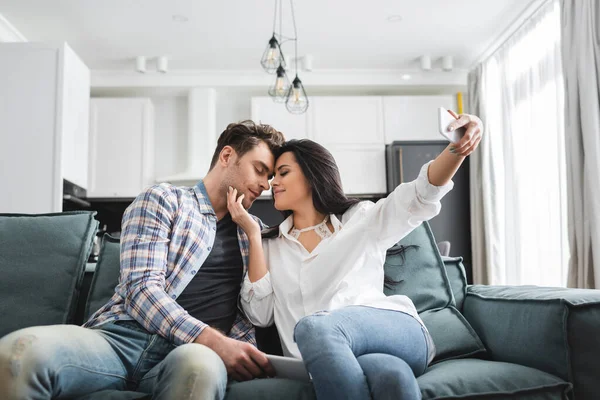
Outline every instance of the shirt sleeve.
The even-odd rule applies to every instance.
[[[383,249],[390,248],[423,222],[437,216],[441,209],[441,199],[455,186],[452,181],[442,186],[435,186],[430,183],[428,177],[428,168],[432,161],[430,161],[421,168],[419,176],[413,181],[401,184],[385,198],[380,200],[375,204],[371,203],[364,215],[370,231],[378,238],[378,245]]]
[[[171,232],[171,226],[177,202],[176,196],[161,185],[156,185],[138,196],[125,212],[122,223],[121,248],[121,278],[125,291],[124,305],[127,313],[150,332],[158,334],[176,345],[188,343],[196,339],[207,325],[192,317],[171,297],[167,293],[165,287],[165,278],[167,270],[167,255]]]
[[[240,294],[240,301],[244,312],[252,324],[261,327],[266,327],[274,324],[274,304],[275,300],[274,295],[270,272],[268,271],[262,278],[254,282],[250,282],[247,272],[243,281]],[[269,263],[268,250],[267,246],[263,243],[263,247],[267,263]]]

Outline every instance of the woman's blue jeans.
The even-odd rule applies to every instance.
[[[318,399],[363,400],[372,398],[376,400],[391,399],[412,400],[422,398],[416,378],[424,372],[427,366],[428,352],[425,330],[416,319],[405,313],[362,306],[350,306],[330,312],[321,312],[302,318],[295,327],[294,336],[308,371],[311,375]]]

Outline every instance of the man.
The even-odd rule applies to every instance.
[[[125,212],[122,223],[120,281],[111,300],[93,315],[83,327],[64,325],[26,328],[10,334],[0,340],[0,393],[3,399],[33,399],[74,398],[102,390],[135,390],[152,394],[155,399],[219,399],[224,398],[228,375],[237,381],[274,374],[266,356],[255,347],[254,329],[237,307],[239,291],[248,261],[248,237],[231,219],[227,209],[227,187],[232,186],[244,195],[243,204],[247,209],[268,185],[268,181],[273,172],[274,152],[284,141],[283,135],[267,125],[255,125],[251,120],[229,125],[219,138],[208,175],[194,187],[177,187],[167,184],[153,186],[138,196]]]

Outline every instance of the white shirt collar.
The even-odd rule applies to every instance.
[[[293,214],[285,219],[279,226],[279,237],[285,236],[289,239],[293,239],[289,234],[290,231],[293,225]],[[343,224],[341,222],[334,214],[330,214],[330,221],[334,229],[334,233],[338,232],[342,228]]]

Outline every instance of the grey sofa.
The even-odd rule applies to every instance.
[[[600,399],[600,291],[533,287],[467,286],[461,258],[441,257],[428,224],[424,223],[388,252],[385,273],[399,283],[382,288],[388,294],[401,293],[411,297],[432,335],[438,352],[432,364],[418,380],[423,399]],[[118,279],[119,241],[106,236],[103,240],[100,257],[94,272],[84,272],[97,226],[92,213],[68,212],[58,214],[36,215],[0,214],[0,316],[0,336],[27,326],[66,323],[80,324],[109,298]],[[273,378],[230,384],[226,399],[315,399],[311,384]],[[274,327],[256,330],[259,346],[263,351],[276,354],[281,351],[276,331]],[[104,391],[85,399],[116,399],[121,394]],[[131,398],[146,396],[132,393]],[[399,251],[400,245],[406,246],[404,252]]]

